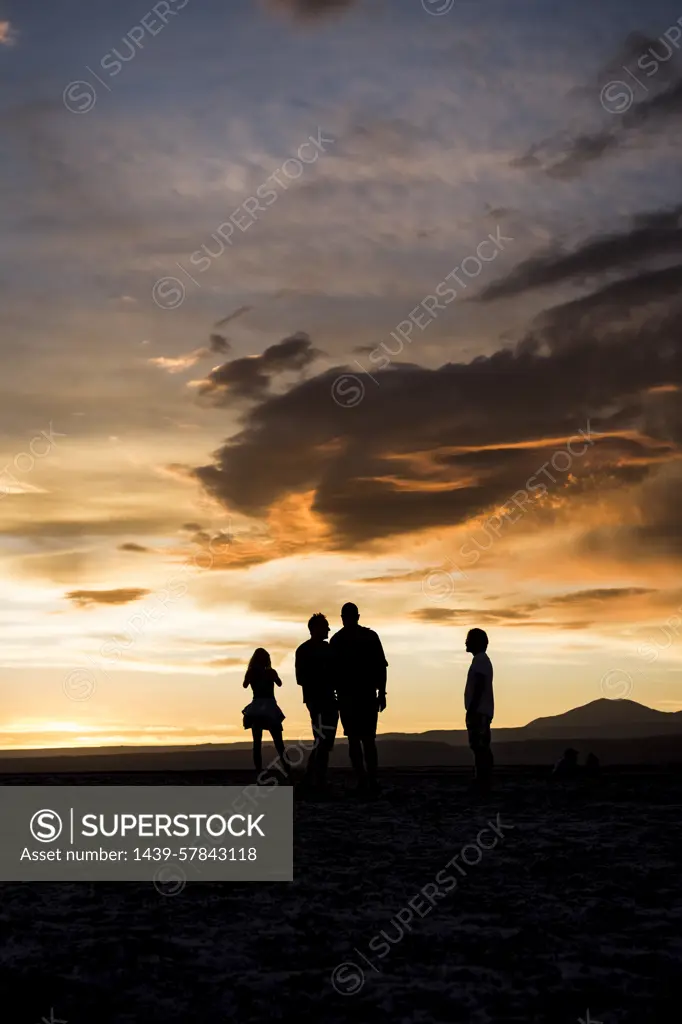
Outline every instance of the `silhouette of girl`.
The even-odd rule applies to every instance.
[[[285,759],[282,729],[282,722],[285,716],[278,705],[274,695],[274,685],[282,687],[282,683],[275,669],[272,668],[270,655],[264,648],[257,648],[250,659],[243,683],[244,688],[252,687],[253,699],[243,710],[243,725],[245,729],[251,729],[253,738],[253,753],[254,765],[259,773],[262,769],[262,736],[264,728],[270,733],[284,771],[288,774],[288,766]]]

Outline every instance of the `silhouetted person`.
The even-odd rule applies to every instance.
[[[253,695],[252,702],[243,709],[243,725],[245,729],[251,729],[253,738],[253,756],[254,764],[258,772],[262,771],[262,735],[264,729],[269,731],[285,774],[289,773],[285,755],[282,731],[282,722],[285,717],[278,705],[274,695],[274,685],[282,687],[282,683],[276,671],[272,668],[270,655],[264,648],[257,648],[250,659],[243,683],[244,688],[251,687]]]
[[[468,672],[464,698],[469,745],[474,755],[475,765],[475,788],[484,794],[490,789],[494,762],[491,750],[491,722],[494,715],[493,676],[493,666],[487,654],[488,640],[487,634],[482,629],[474,628],[468,632],[466,640],[466,649],[473,657]]]
[[[559,782],[569,782],[576,780],[578,773],[578,751],[572,748],[567,748],[562,756],[553,768],[552,779]]]
[[[358,791],[375,793],[377,789],[378,758],[375,739],[379,712],[386,708],[386,673],[387,663],[379,637],[373,630],[359,625],[359,612],[356,605],[350,602],[343,605],[341,612],[343,627],[329,640],[334,662],[336,688],[341,722],[348,741],[349,756],[358,781]]]
[[[335,690],[335,683],[331,649],[327,641],[330,629],[328,621],[323,614],[317,613],[307,622],[311,637],[297,648],[295,658],[296,681],[302,688],[303,698],[310,715],[315,743],[308,758],[304,781],[322,793],[325,789],[329,756],[333,747],[339,718]]]
[[[599,758],[594,753],[590,752],[587,756],[585,764],[585,774],[590,779],[595,779],[599,777],[600,773],[600,765]]]

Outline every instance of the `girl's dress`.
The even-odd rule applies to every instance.
[[[282,722],[285,716],[278,705],[274,695],[274,687],[277,674],[274,669],[270,668],[253,674],[250,683],[253,693],[253,699],[243,710],[243,725],[244,729],[260,728],[271,731],[271,730],[280,731]]]

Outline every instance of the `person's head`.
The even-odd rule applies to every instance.
[[[308,626],[310,633],[312,639],[320,640],[324,640],[328,637],[330,630],[328,621],[323,613],[316,613],[308,620]]]
[[[271,659],[269,653],[263,648],[257,648],[252,655],[247,668],[246,678],[250,678],[253,673],[265,670],[271,668]]]
[[[578,751],[572,748],[567,748],[564,752],[563,758],[566,762],[571,763],[577,763],[578,755]]]
[[[341,618],[344,626],[352,626],[357,624],[359,620],[359,611],[356,604],[348,602],[342,606],[341,613]]]
[[[485,652],[488,646],[488,637],[484,630],[477,628],[473,628],[468,633],[466,639],[466,651],[474,655]]]

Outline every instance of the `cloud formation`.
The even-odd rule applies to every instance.
[[[613,616],[624,616],[629,608],[642,610],[642,598],[658,597],[660,592],[652,588],[636,587],[613,587],[578,591],[546,597],[538,601],[524,602],[512,608],[506,606],[469,608],[437,607],[424,607],[413,610],[411,617],[418,621],[434,625],[453,624],[469,627],[477,624],[482,626],[527,627],[543,627],[551,629],[574,630],[587,628],[596,621],[604,620],[613,607]]]
[[[261,399],[269,392],[274,381],[278,376],[291,373],[299,374],[323,353],[313,347],[309,337],[305,332],[298,332],[265,349],[261,355],[243,357],[223,364],[212,371],[205,380],[193,383],[201,397],[209,398],[212,403],[218,405],[225,404],[232,399]]]
[[[337,405],[331,392],[344,367],[328,370],[272,395],[258,376],[236,377],[238,394],[246,394],[256,402],[243,417],[243,428],[216,453],[214,464],[197,468],[196,476],[217,499],[247,515],[265,516],[291,495],[310,494],[310,512],[326,526],[331,546],[346,549],[414,531],[465,523],[494,510],[537,480],[558,451],[570,447],[569,469],[546,483],[543,495],[582,494],[596,486],[604,490],[639,484],[659,474],[680,457],[682,423],[676,389],[682,384],[682,347],[680,343],[682,265],[641,272],[541,314],[516,346],[468,362],[448,363],[436,369],[397,363],[377,374],[378,387],[368,382],[364,400],[351,409]],[[617,240],[594,240],[549,271],[541,264],[539,276],[570,277],[581,267],[617,264]],[[643,238],[658,238],[674,231],[663,214],[658,224],[650,216],[639,229]],[[676,509],[673,485],[658,500],[667,515]],[[587,427],[592,439],[588,446],[578,444]],[[646,544],[646,531],[639,531],[639,542]]]
[[[219,334],[211,334],[208,347],[200,347],[176,357],[153,357],[148,360],[149,364],[163,369],[172,374],[179,373],[192,367],[203,359],[209,358],[217,353],[224,354],[230,350],[231,346],[227,338]]]
[[[682,18],[657,40],[638,33],[630,33],[615,56],[603,68],[595,81],[585,88],[576,91],[598,98],[609,119],[605,127],[595,132],[562,133],[531,145],[526,152],[510,161],[510,166],[520,169],[541,171],[549,177],[559,180],[569,180],[579,177],[593,164],[627,144],[642,131],[675,130],[675,124],[682,112],[682,80],[674,60],[679,54]]]
[[[215,322],[214,326],[215,328],[222,327],[253,310],[253,306],[249,305],[244,305],[239,307],[231,313]]]
[[[122,605],[136,601],[149,594],[149,590],[138,588],[120,588],[108,590],[74,590],[67,593],[65,597],[79,607],[86,608],[98,605]]]
[[[529,259],[516,266],[504,279],[494,282],[479,293],[476,301],[487,301],[517,295],[528,290],[625,269],[654,257],[665,257],[682,253],[682,204],[670,210],[638,215],[628,231],[616,232],[589,239],[573,251],[568,253],[552,251]]]

